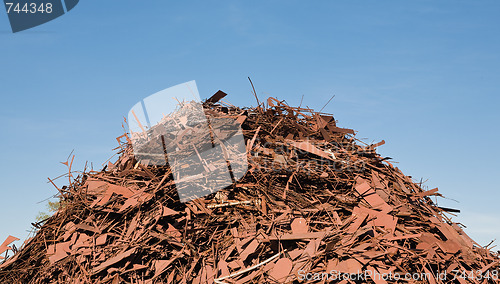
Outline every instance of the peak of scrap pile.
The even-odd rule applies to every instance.
[[[354,130],[338,127],[334,116],[305,108],[288,106],[284,101],[271,98],[256,107],[240,108],[221,100],[224,95],[219,92],[202,105],[207,116],[231,118],[241,124],[246,145],[248,170],[241,180],[215,193],[184,203],[180,202],[169,166],[145,166],[135,159],[127,134],[119,137],[118,159],[100,171],[85,172],[59,190],[64,205],[51,217],[39,223],[36,235],[30,239],[13,255],[0,263],[0,283],[362,283],[498,283],[499,255],[475,243],[449,216],[450,209],[438,207],[429,197],[440,195],[437,189],[425,190],[376,152],[376,148],[385,142],[369,145],[357,140]],[[10,238],[0,246],[1,254],[9,249],[8,245],[16,239]]]

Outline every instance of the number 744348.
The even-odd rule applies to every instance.
[[[5,3],[7,7],[7,12],[8,14],[12,12],[17,13],[33,14],[38,13],[45,13],[50,14],[53,10],[52,3],[43,3],[43,2],[39,4],[37,3],[24,3],[26,4],[22,5],[19,3]]]

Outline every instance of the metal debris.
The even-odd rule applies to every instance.
[[[437,189],[425,191],[397,168],[376,153],[374,149],[386,142],[366,145],[356,139],[353,130],[338,127],[332,115],[313,111],[306,108],[295,108],[273,98],[255,108],[238,108],[220,101],[226,94],[220,91],[204,103],[207,116],[233,119],[241,124],[246,141],[249,169],[245,176],[235,184],[216,193],[184,203],[179,202],[170,167],[166,166],[146,166],[136,163],[128,136],[121,136],[118,160],[99,172],[88,172],[78,177],[60,193],[65,205],[39,228],[38,233],[14,255],[0,263],[0,283],[303,283],[323,283],[332,282],[324,274],[340,273],[362,276],[335,281],[342,283],[392,283],[397,281],[375,277],[382,274],[416,275],[427,272],[428,279],[398,281],[414,283],[498,283],[499,255],[480,246],[468,237],[459,225],[452,222],[446,214],[448,210],[436,206],[429,197],[439,194]],[[463,274],[468,276],[482,272],[483,279],[459,278]],[[14,239],[10,237],[0,247],[1,254]],[[308,279],[306,275],[323,275],[321,279]]]

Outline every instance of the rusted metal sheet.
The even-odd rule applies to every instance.
[[[218,102],[227,95],[226,93],[220,90],[219,90],[212,96],[208,99],[207,98],[206,103],[216,103]]]
[[[12,250],[12,248],[8,246],[10,244],[15,241],[20,240],[17,238],[9,235],[7,239],[0,245],[0,254],[2,254],[8,250]],[[5,257],[0,256],[2,259]]]

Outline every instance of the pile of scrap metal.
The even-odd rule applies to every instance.
[[[248,170],[244,177],[232,185],[217,192],[185,203],[180,202],[169,166],[144,165],[136,161],[127,135],[119,138],[119,159],[99,172],[90,171],[72,180],[68,186],[59,189],[64,205],[51,217],[41,223],[36,235],[30,239],[14,254],[0,263],[0,283],[300,283],[304,282],[375,283],[498,283],[499,255],[480,246],[468,237],[459,225],[450,220],[450,209],[438,207],[429,197],[439,195],[437,189],[425,190],[376,152],[375,148],[384,142],[368,145],[356,139],[353,130],[337,127],[333,116],[306,108],[292,107],[273,98],[255,108],[239,108],[221,100],[221,92],[204,103],[206,113],[216,117],[230,117],[240,123],[246,143]],[[4,253],[14,238],[9,238],[0,248]]]

